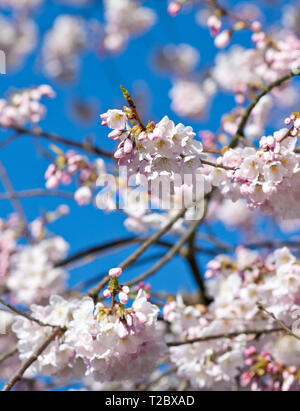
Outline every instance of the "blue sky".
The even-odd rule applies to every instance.
[[[173,19],[166,12],[166,2],[162,0],[149,0],[146,4],[157,11],[159,22],[150,32],[131,41],[125,52],[118,56],[105,59],[101,59],[92,53],[87,53],[83,56],[80,74],[76,82],[68,86],[63,86],[45,78],[39,69],[37,48],[20,71],[0,77],[0,92],[2,96],[10,88],[23,88],[44,83],[52,84],[57,93],[57,99],[47,102],[48,116],[40,125],[46,130],[54,132],[75,140],[81,140],[84,136],[93,135],[98,145],[110,150],[114,149],[114,143],[106,138],[107,130],[101,127],[97,112],[93,123],[85,126],[73,121],[68,108],[71,99],[78,97],[83,99],[94,98],[100,105],[99,114],[110,108],[122,107],[123,102],[119,87],[120,83],[130,90],[142,85],[150,91],[149,116],[153,120],[158,120],[166,114],[175,121],[192,125],[197,132],[203,129],[217,130],[221,115],[233,107],[233,97],[220,94],[215,99],[209,116],[199,123],[177,117],[171,110],[168,94],[171,84],[170,77],[161,75],[153,69],[152,57],[154,48],[169,43],[189,43],[198,49],[201,55],[199,69],[209,66],[213,63],[216,51],[208,31],[196,25],[194,12]],[[71,245],[70,253],[113,239],[125,237],[129,234],[123,226],[124,217],[118,213],[106,214],[90,206],[81,208],[72,202],[63,201],[71,206],[71,214],[55,223],[50,228],[53,232],[64,237]],[[42,156],[38,156],[30,138],[23,138],[0,151],[0,157],[8,171],[11,179],[16,190],[44,187],[44,172],[49,164]],[[154,289],[164,289],[174,292],[181,288],[194,289],[194,283],[185,264],[180,258],[176,258],[151,279]],[[44,6],[33,15],[38,23],[42,34],[51,27],[53,20],[58,13],[67,13],[87,16],[103,20],[102,7],[97,0],[91,9],[69,7],[60,5],[52,1],[46,1]],[[106,271],[112,266],[116,266],[133,248],[129,248],[121,253],[106,256],[85,267],[72,271],[70,281],[72,285]],[[28,218],[32,221],[41,211],[55,209],[63,200],[51,198],[22,199]],[[280,17],[280,8],[273,5],[263,8],[268,21],[277,21]],[[214,227],[224,240],[235,244],[239,233],[227,232],[222,226]],[[245,32],[235,36],[235,41],[245,46],[250,45],[250,34]],[[8,202],[0,201],[0,217],[4,217],[13,210]],[[139,267],[127,271],[126,277],[131,278],[143,269]],[[165,250],[154,247],[147,255]],[[199,261],[203,266],[207,260],[203,255]],[[44,147],[50,146],[47,142],[41,142]]]

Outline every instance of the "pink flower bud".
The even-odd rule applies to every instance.
[[[116,130],[118,129],[114,130],[108,134],[108,138],[112,139],[116,141],[119,140],[120,136],[122,135],[122,131],[120,130]]]
[[[133,144],[130,138],[127,138],[124,143],[124,153],[126,154],[130,154],[132,152],[133,148]]]
[[[106,126],[107,124],[108,114],[106,113],[104,113],[100,115],[100,117],[102,121],[102,126]]]
[[[63,172],[62,174],[61,181],[64,185],[68,185],[70,184],[72,180],[70,174],[66,172]]]
[[[69,214],[70,210],[69,206],[63,204],[58,207],[57,211],[60,216],[65,216]]]
[[[118,295],[119,299],[122,304],[127,304],[127,303],[129,299],[128,295],[126,293],[122,292],[121,291]]]
[[[46,188],[50,189],[54,189],[55,188],[59,185],[59,181],[56,176],[51,176],[46,183]]]
[[[252,30],[256,32],[260,32],[262,28],[261,23],[258,21],[254,21],[251,25]]]
[[[221,49],[227,47],[228,44],[230,43],[232,35],[231,31],[227,30],[223,30],[215,39],[214,43],[216,47]]]
[[[42,95],[40,96],[45,96],[49,98],[54,98],[56,97],[56,93],[55,92],[52,88],[51,86],[45,84],[40,86],[39,86],[37,90]]]
[[[130,288],[128,286],[124,286],[123,285],[122,290],[125,294],[129,294],[130,292]]]
[[[288,116],[284,121],[284,125],[285,123],[288,127],[291,123],[291,120]]]
[[[47,170],[46,169],[45,178],[46,179],[48,180],[55,172],[56,170],[56,168],[55,164],[50,164]]]
[[[122,273],[122,269],[119,267],[115,268],[113,268],[109,270],[109,276],[112,277],[119,277]]]
[[[181,4],[180,4],[176,2],[171,2],[168,7],[168,12],[172,17],[176,17],[180,11],[182,7]]]
[[[86,186],[82,186],[75,192],[74,197],[75,200],[80,206],[87,205],[91,202],[92,194],[92,192],[90,188]]]
[[[111,296],[111,291],[107,289],[105,291],[104,289],[103,296],[106,298],[110,298]]]
[[[221,21],[217,16],[213,15],[212,15],[208,18],[207,22],[208,28],[209,26],[211,36],[215,37],[220,31],[222,26],[222,22]]]

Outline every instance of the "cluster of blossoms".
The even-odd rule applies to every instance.
[[[22,19],[17,22],[0,14],[0,48],[5,54],[6,69],[15,68],[20,66],[35,47],[37,34],[37,28],[34,22],[29,19]],[[3,65],[3,56],[1,56],[2,60]],[[0,70],[3,70],[2,66]]]
[[[255,213],[248,208],[245,200],[241,199],[235,202],[229,199],[223,199],[223,201],[217,199],[213,199],[210,203],[208,208],[207,215],[207,219],[213,221],[220,221],[225,225],[227,229],[236,230],[234,229],[241,228],[247,230],[254,225]]]
[[[282,384],[285,380],[285,387],[289,389],[298,383],[297,370],[290,368],[299,350],[299,342],[295,337],[287,336],[281,337],[281,333],[270,333],[257,340],[254,336],[242,334],[246,330],[273,329],[274,321],[260,311],[257,302],[262,303],[266,308],[289,326],[293,321],[295,311],[299,302],[300,278],[299,263],[286,247],[278,250],[264,261],[256,252],[238,248],[236,260],[226,256],[220,256],[209,263],[206,275],[208,279],[208,288],[215,299],[208,307],[198,306],[185,306],[180,298],[167,304],[164,309],[164,318],[171,323],[173,334],[178,335],[180,341],[224,334],[223,338],[170,347],[171,360],[177,365],[179,375],[189,379],[193,388],[227,389],[233,386],[235,377],[241,376],[241,384],[247,386],[260,380],[262,387],[265,383],[268,389],[276,387],[283,389]],[[253,351],[246,360],[243,354],[248,352],[254,344],[258,352],[270,351],[270,359],[266,364],[261,358],[253,357],[258,353]],[[229,339],[225,337],[229,333],[241,334]],[[259,389],[258,385],[253,384],[252,389]],[[256,365],[260,361],[260,370]],[[280,386],[275,382],[281,381]],[[265,366],[265,373],[261,370]],[[274,362],[270,361],[274,356]],[[275,369],[275,361],[278,367]],[[273,364],[268,366],[268,362]],[[287,371],[290,375],[288,379]]]
[[[68,301],[57,295],[52,295],[48,305],[44,306],[34,305],[31,306],[31,317],[45,325],[45,327],[34,321],[31,321],[21,316],[16,318],[13,324],[12,329],[18,340],[18,345],[19,357],[22,362],[26,361],[50,335],[53,331],[53,326],[67,327],[72,319],[75,310],[80,300],[74,300]],[[31,378],[37,375],[54,376],[58,375],[62,378],[74,376],[74,377],[82,375],[82,365],[80,361],[76,361],[75,352],[70,346],[65,343],[63,338],[57,338],[46,348],[35,363],[26,371],[25,377]]]
[[[234,340],[224,338],[220,339],[190,344],[186,344],[170,348],[170,353],[171,361],[176,365],[178,375],[188,380],[193,389],[229,389],[232,385],[235,377],[239,376],[239,368],[243,363],[243,357],[242,353],[245,346],[245,338],[241,338]],[[175,336],[181,341],[193,339],[222,333],[228,326],[224,320],[220,319],[210,320],[208,315],[204,313],[207,309],[203,306],[185,306],[180,295],[176,301],[169,302],[164,308],[164,319],[170,323],[173,336]]]
[[[208,108],[210,102],[216,91],[216,87],[215,83],[211,78],[207,78],[201,84],[199,81],[190,79],[177,79],[174,83],[172,88],[169,93],[171,100],[171,107],[174,112],[181,116],[196,119],[202,118]]]
[[[269,350],[264,350],[259,353],[255,346],[249,346],[244,351],[245,363],[246,369],[241,376],[240,381],[242,386],[245,387],[250,386],[252,391],[299,391],[300,387],[300,373],[299,362],[296,355],[292,362],[288,352],[291,348],[293,352],[299,354],[300,346],[299,342],[294,337],[286,336],[278,340],[274,348],[277,359],[273,357]]]
[[[42,52],[42,57],[44,70],[47,76],[64,81],[72,80],[77,73],[80,61],[79,58],[80,53],[84,50],[87,45],[88,37],[85,21],[81,18],[69,15],[60,15],[55,20],[52,28],[45,34]]]
[[[245,137],[251,141],[255,140],[263,135],[268,121],[270,112],[274,102],[271,96],[267,95],[261,99],[252,111],[244,131]],[[225,114],[222,118],[222,126],[224,131],[233,137],[237,131],[242,117],[245,113],[245,109],[241,107],[237,107],[228,114]]]
[[[45,106],[41,104],[40,100],[44,97],[53,98],[55,97],[55,93],[51,87],[47,85],[42,85],[40,86],[13,93],[8,99],[0,99],[0,125],[4,127],[21,127],[27,124],[27,123],[34,124],[38,123],[46,115],[46,110]]]
[[[65,335],[53,341],[28,371],[32,375],[56,375],[59,371],[59,376],[66,376],[71,372],[73,376],[85,372],[86,376],[90,375],[97,381],[103,382],[127,379],[135,381],[143,378],[149,374],[157,362],[165,353],[166,347],[157,328],[157,322],[158,308],[148,302],[144,291],[140,290],[131,306],[126,309],[124,295],[128,296],[129,291],[126,287],[119,285],[118,277],[122,271],[118,268],[109,270],[111,281],[105,293],[106,297],[112,296],[112,304],[110,308],[101,303],[95,304],[92,298],[86,297],[80,300],[67,301],[58,296],[51,296],[50,304],[44,307],[38,306],[31,306],[32,317],[47,325],[66,327]],[[30,357],[36,348],[51,332],[51,328],[42,326],[23,317],[18,317],[12,328],[19,341],[20,359],[24,361]],[[120,302],[115,301],[118,294]]]
[[[28,228],[33,239],[37,242],[41,241],[46,238],[48,231],[46,226],[51,223],[52,223],[61,218],[69,214],[70,210],[68,206],[62,203],[56,210],[44,213],[43,215],[38,217],[30,223],[29,222]]]
[[[104,2],[106,22],[104,30],[103,46],[105,50],[112,52],[117,52],[124,48],[126,44],[132,36],[142,33],[150,29],[156,23],[156,14],[152,9],[141,6],[139,2],[132,0],[105,0]]]
[[[126,112],[119,110],[109,110],[108,112],[101,115],[103,125],[106,125],[113,130],[108,137],[113,139],[121,141],[114,155],[118,161],[120,166],[127,166],[127,171],[129,176],[136,175],[138,179],[146,178],[153,181],[157,178],[163,177],[169,180],[173,180],[176,186],[176,175],[182,176],[185,174],[195,174],[201,166],[200,155],[202,151],[202,143],[194,138],[196,135],[191,127],[186,127],[181,123],[177,125],[166,116],[157,124],[150,122],[147,127],[143,130],[141,126],[135,125],[131,129],[129,123],[130,113],[128,118]]]
[[[50,164],[45,174],[46,186],[49,189],[57,188],[60,184],[67,185],[71,184],[73,176],[78,176],[78,182],[80,186],[76,191],[74,195],[75,201],[80,205],[85,205],[90,204],[92,197],[92,190],[96,185],[97,180],[102,176],[106,174],[106,169],[104,161],[98,158],[95,162],[91,162],[87,157],[73,151],[69,151],[65,153],[59,149],[55,148],[58,155],[55,163]]]
[[[171,73],[174,77],[173,82],[173,86],[170,91],[169,96],[171,100],[171,107],[174,112],[180,116],[195,119],[199,119],[207,112],[210,102],[216,91],[216,85],[214,80],[210,77],[202,78],[200,74],[196,73],[195,70],[200,58],[199,52],[193,47],[187,44],[180,44],[177,46],[170,43],[157,53],[156,58],[156,63],[159,69]]]
[[[54,266],[65,258],[68,250],[68,244],[60,237],[54,237],[42,241],[38,244],[25,246],[17,253],[12,256],[10,262],[10,271],[5,284],[14,299],[20,303],[27,304],[38,303],[43,301],[54,293],[62,293],[65,289],[65,282],[67,275],[66,271],[62,268]]]
[[[184,76],[192,72],[196,67],[200,59],[200,55],[198,50],[192,46],[188,44],[183,43],[178,45],[173,44],[169,44],[160,49],[156,54],[155,59],[156,64],[159,69],[163,71],[173,72],[176,75]]]
[[[213,76],[217,82],[223,89],[234,92],[237,96],[239,103],[243,103],[244,99],[248,97],[248,93],[256,90],[260,88],[265,84],[276,80],[281,76],[291,70],[298,71],[300,63],[300,41],[293,33],[279,32],[272,42],[264,45],[263,49],[259,48],[253,49],[245,49],[239,46],[233,46],[228,52],[219,53],[216,58],[216,63],[213,69]],[[278,96],[279,102],[282,91],[286,86],[285,85],[278,89],[273,90],[273,94]]]
[[[219,187],[222,193],[234,201],[242,197],[246,198],[249,208],[254,209],[259,208],[264,214],[271,215],[280,216],[284,218],[299,218],[299,211],[297,205],[299,194],[299,179],[300,175],[299,162],[299,157],[294,151],[297,139],[297,137],[291,137],[291,130],[284,128],[274,133],[273,136],[262,137],[260,141],[260,148],[257,150],[253,148],[239,148],[227,150],[223,156],[219,158],[218,164],[223,168],[216,168],[211,172],[212,184]],[[296,120],[296,126],[293,126],[292,132],[298,133],[298,120]]]
[[[18,241],[24,237],[25,233],[25,225],[24,223],[17,214],[13,214],[8,217],[8,220],[0,219],[0,286],[5,285],[5,283],[12,267],[12,259],[16,259],[18,252],[23,252],[23,248],[18,246]],[[28,225],[28,231],[35,242],[40,242],[46,237],[47,233],[46,225],[55,221],[61,217],[67,215],[70,209],[65,205],[60,205],[57,210],[45,213],[42,217],[38,217]]]
[[[256,252],[247,250],[241,247],[237,249],[236,260],[224,255],[219,256],[208,264],[206,276],[209,279],[208,284],[211,293],[215,298],[212,308],[218,318],[236,319],[240,319],[240,323],[236,323],[236,327],[245,327],[246,322],[252,322],[256,320],[262,321],[262,315],[257,305],[258,301],[278,318],[290,326],[293,321],[293,314],[297,307],[299,300],[300,274],[299,267],[299,263],[287,248],[278,249],[264,261]]]

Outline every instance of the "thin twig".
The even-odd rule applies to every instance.
[[[27,314],[26,313],[19,310],[13,306],[2,299],[0,297],[0,304],[4,305],[6,307],[11,311],[18,315],[23,317],[30,321],[32,321],[36,323],[41,326],[46,327],[50,327],[55,328],[55,326],[44,323]]]
[[[5,385],[2,391],[5,392],[10,391],[14,386],[23,376],[26,371],[38,358],[54,339],[64,332],[63,328],[57,327],[56,327],[46,340],[45,340],[30,358],[23,363],[19,369],[9,380]]]
[[[12,349],[5,353],[1,355],[0,356],[0,364],[1,364],[6,361],[6,360],[14,355],[18,352],[18,348],[17,345],[12,348]]]
[[[22,198],[41,197],[62,197],[66,199],[70,199],[70,200],[74,199],[74,194],[66,191],[50,190],[41,189],[37,188],[39,189],[24,190],[16,192],[10,193],[12,192],[0,193],[0,200],[9,200]]]
[[[236,133],[232,139],[230,145],[231,148],[235,148],[238,143],[238,141],[240,137],[244,137],[244,128],[252,112],[252,111],[261,99],[263,97],[267,94],[274,88],[279,86],[286,81],[300,74],[298,74],[292,71],[291,71],[286,74],[282,76],[275,81],[271,83],[264,88],[262,90],[252,101],[248,108],[246,110],[240,122]]]
[[[241,335],[255,335],[257,336],[265,334],[269,334],[283,331],[282,328],[273,328],[273,329],[251,330],[247,330],[228,333],[219,334],[208,336],[182,341],[171,342],[167,343],[168,348],[169,347],[174,347],[191,344],[200,342],[204,342],[212,340],[220,339],[224,338],[229,339],[240,336]]]
[[[276,317],[273,313],[269,311],[259,302],[256,304],[260,311],[264,312],[267,316],[271,317],[275,322],[277,322],[280,326],[288,335],[292,336],[297,339],[300,340],[300,337],[293,333],[293,332],[286,324]]]
[[[159,260],[154,266],[136,278],[126,283],[127,286],[132,286],[146,279],[151,276],[155,273],[174,257],[181,248],[190,238],[194,234],[197,229],[199,225],[203,220],[203,216],[202,218],[195,221],[191,225],[187,231],[178,241],[167,253],[164,257]]]
[[[0,178],[6,191],[11,195],[11,202],[13,206],[24,226],[24,233],[29,242],[32,242],[32,237],[28,229],[28,223],[26,215],[21,203],[17,197],[15,197],[15,193],[14,188],[6,170],[1,161],[0,162]]]
[[[75,147],[90,153],[99,155],[108,158],[113,159],[113,154],[87,141],[80,142],[66,138],[57,134],[45,131],[39,128],[27,129],[23,127],[10,127],[14,130],[21,135],[28,135],[37,138],[45,139],[53,142],[60,143],[67,146]]]
[[[165,225],[162,229],[155,233],[148,239],[133,253],[118,266],[124,270],[125,269],[135,262],[148,248],[154,244],[159,240],[161,236],[168,232],[177,221],[185,215],[186,209],[182,209]],[[105,278],[100,281],[97,285],[88,292],[88,295],[93,298],[97,297],[99,293],[106,285],[109,281],[110,277],[106,276]]]

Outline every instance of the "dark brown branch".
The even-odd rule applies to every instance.
[[[275,81],[271,83],[264,88],[262,90],[252,101],[248,108],[247,109],[240,122],[236,133],[233,138],[230,144],[230,147],[233,148],[237,145],[240,137],[244,137],[244,128],[252,112],[252,111],[261,99],[263,97],[276,87],[280,86],[281,84],[299,74],[295,73],[292,71],[282,76]]]
[[[177,221],[185,215],[186,209],[182,209],[165,225],[162,229],[155,233],[148,239],[133,253],[125,260],[119,266],[123,270],[125,269],[135,262],[147,249],[158,241],[164,234],[168,232]],[[92,297],[92,298],[96,298],[101,290],[104,288],[109,281],[109,276],[107,276],[100,281],[98,285],[97,285],[88,292],[88,295]]]
[[[61,328],[57,326],[45,341],[44,341],[36,351],[29,359],[25,361],[19,369],[9,380],[5,385],[2,391],[5,392],[10,391],[14,386],[23,376],[25,372],[38,358],[54,339],[63,333],[65,331]]]
[[[188,244],[188,254],[186,258],[187,261],[189,265],[195,281],[198,287],[199,293],[199,299],[201,304],[208,305],[211,301],[207,298],[206,294],[206,291],[203,278],[202,277],[200,269],[195,256],[195,232],[190,238]]]
[[[164,257],[159,260],[154,266],[136,278],[126,283],[126,285],[131,286],[135,285],[141,281],[143,281],[154,274],[168,262],[174,257],[181,248],[190,238],[195,232],[203,220],[204,216],[201,219],[197,220],[192,223],[187,231],[177,242],[167,253]]]
[[[20,135],[27,135],[31,136],[35,138],[39,138],[48,140],[52,142],[63,144],[63,145],[77,148],[85,151],[92,154],[96,154],[104,157],[112,159],[113,158],[113,154],[87,141],[83,142],[79,142],[74,140],[69,139],[54,133],[47,132],[39,128],[28,129],[21,127],[18,128],[14,127],[12,129],[16,131]]]

